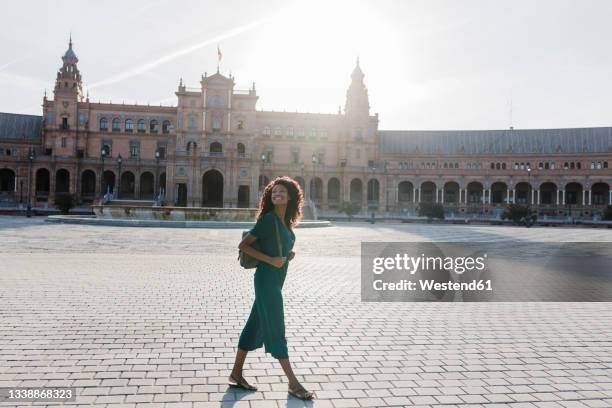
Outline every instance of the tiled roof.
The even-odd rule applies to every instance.
[[[42,138],[42,116],[41,116],[7,113],[0,112],[0,140],[11,139],[16,139],[32,141],[40,141]]]
[[[381,153],[386,154],[528,154],[583,153],[612,152],[612,127],[595,127],[591,128],[486,130],[417,131],[379,131]]]

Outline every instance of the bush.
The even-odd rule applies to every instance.
[[[607,205],[602,214],[602,220],[612,220],[612,205]]]
[[[418,210],[418,216],[425,216],[429,219],[436,218],[441,219],[445,219],[443,205],[438,203],[420,203]]]
[[[58,193],[55,195],[55,199],[54,203],[56,208],[61,211],[62,214],[68,214],[70,209],[74,207],[76,199],[74,195],[69,193]]]
[[[349,220],[352,220],[352,216],[357,213],[358,213],[361,208],[361,206],[359,202],[353,201],[343,201],[339,206],[338,211],[342,213],[345,213],[349,218]]]
[[[537,216],[534,212],[531,212],[531,219],[529,220],[528,217],[530,210],[527,206],[516,204],[508,204],[504,211],[501,215],[501,219],[504,220],[509,219],[515,224],[522,224],[528,221],[532,223],[536,222]]]

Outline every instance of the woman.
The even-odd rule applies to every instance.
[[[295,240],[293,228],[299,221],[302,215],[303,193],[298,183],[289,177],[284,176],[275,178],[266,187],[259,205],[259,210],[256,224],[242,240],[239,245],[240,250],[260,261],[254,274],[255,300],[248,319],[240,336],[234,367],[229,378],[229,385],[250,390],[257,390],[242,377],[242,371],[247,352],[265,346],[265,351],[278,359],[288,379],[288,393],[296,397],[305,400],[313,399],[314,394],[308,391],[299,383],[292,370],[289,360],[285,332],[283,302],[281,290],[287,273],[288,261],[292,260],[295,254],[292,250]],[[281,241],[282,253],[279,253],[276,231],[277,227]],[[256,239],[259,243],[261,252],[250,246]]]

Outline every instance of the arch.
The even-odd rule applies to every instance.
[[[99,126],[99,130],[104,131],[108,130],[108,119],[104,117],[100,119]]]
[[[398,184],[398,204],[406,204],[414,202],[414,186],[412,182],[408,181],[403,181]]]
[[[436,184],[430,181],[426,181],[421,183],[420,202],[430,203],[434,203],[436,200]]]
[[[114,193],[115,189],[115,181],[116,177],[114,172],[111,170],[105,170],[102,177],[102,188],[101,195],[104,196],[107,192]]]
[[[508,187],[506,183],[501,181],[496,181],[491,186],[491,204],[501,204],[505,203],[507,195],[507,191]]]
[[[38,197],[46,197],[49,195],[50,187],[50,173],[48,169],[44,168],[39,168],[35,174],[35,195]]]
[[[444,196],[444,203],[453,204],[458,204],[459,202],[460,187],[458,183],[454,181],[449,181],[444,184],[443,192]]]
[[[15,189],[16,176],[14,170],[7,168],[2,168],[0,171],[0,193],[14,193]]]
[[[361,205],[363,193],[363,184],[360,178],[355,178],[351,180],[350,185],[350,201],[357,202]]]
[[[583,188],[581,184],[577,182],[570,182],[565,185],[565,200],[566,204],[582,204],[582,194]]]
[[[597,182],[592,185],[591,190],[592,195],[591,202],[592,205],[604,205],[608,204],[609,196],[609,184],[604,182]]]
[[[328,205],[335,206],[339,203],[341,194],[340,182],[338,178],[333,177],[328,180],[327,198],[328,200]]]
[[[212,169],[205,172],[202,178],[202,207],[208,207],[223,208],[223,176],[217,169]]]
[[[556,204],[557,194],[557,187],[555,183],[551,182],[544,182],[539,186],[540,192],[540,204]]]
[[[151,120],[149,124],[149,127],[150,133],[158,133],[159,129],[159,125],[157,120]]]
[[[62,168],[56,171],[55,180],[55,193],[69,193],[70,179],[70,174],[68,170]]]
[[[467,204],[481,204],[483,203],[482,199],[484,188],[483,184],[477,181],[473,181],[467,184]]]
[[[530,192],[532,188],[528,182],[518,182],[515,187],[515,193],[514,202],[517,204],[528,204]]]
[[[223,149],[222,145],[220,142],[214,141],[216,142],[212,142],[209,146],[209,149],[210,153],[214,155],[218,155],[222,153]]]
[[[310,180],[310,191],[309,198],[317,203],[321,200],[323,195],[322,192],[322,188],[323,184],[321,178],[317,177],[315,177]]]
[[[155,185],[154,179],[154,175],[150,171],[146,171],[140,174],[140,199],[155,199],[154,183]],[[123,185],[123,180],[122,183]]]
[[[82,172],[81,177],[81,198],[87,201],[91,201],[95,198],[96,184],[96,176],[94,170],[87,169]]]
[[[245,157],[245,146],[243,143],[239,143],[237,144],[237,148],[238,156],[241,157]]]
[[[137,123],[137,131],[141,133],[147,132],[146,131],[146,124],[144,120],[145,119],[139,119]]]
[[[121,174],[120,183],[120,193],[118,197],[122,199],[135,199],[135,176],[133,172],[129,171],[126,171]]]
[[[170,132],[171,122],[168,120],[164,120],[162,123],[162,133],[167,134]]]
[[[112,123],[112,131],[117,132],[118,130],[119,132],[121,127],[120,123],[120,119],[118,118],[113,118]]]
[[[126,119],[125,122],[125,131],[128,132],[133,132],[134,126],[133,120],[131,119]]]

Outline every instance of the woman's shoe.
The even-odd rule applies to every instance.
[[[292,389],[289,385],[288,392],[289,394],[299,399],[304,400],[312,400],[314,397],[314,393],[306,390],[303,386],[299,385],[299,387],[295,389]]]
[[[242,377],[238,379],[232,374],[230,374],[230,380],[227,384],[231,387],[240,388],[247,390],[257,391],[257,387],[251,385]]]

